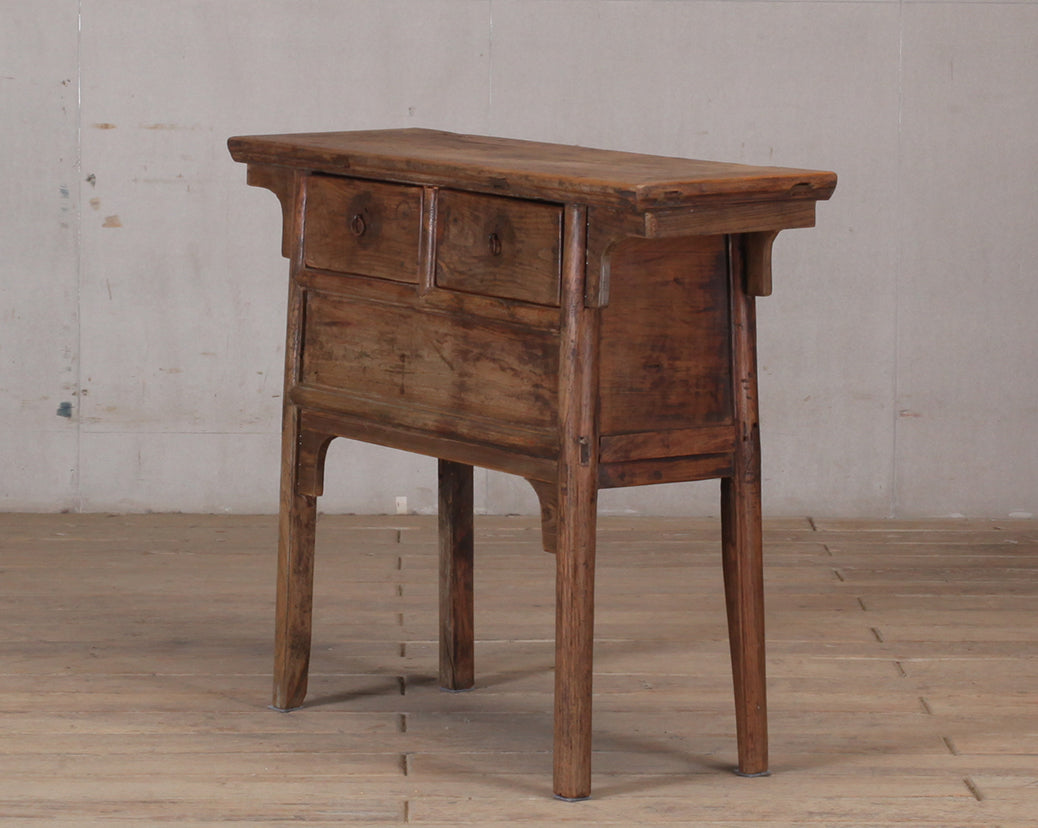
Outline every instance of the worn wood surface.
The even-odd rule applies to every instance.
[[[478,324],[437,313],[417,316],[411,307],[361,301],[310,291],[306,308],[307,345],[302,356],[300,386],[344,392],[358,401],[359,406],[392,407],[395,411],[381,411],[379,419],[404,425],[426,425],[437,433],[474,435],[464,427],[468,419],[497,421],[521,428],[554,428],[556,417],[558,345],[552,335],[488,321]],[[430,425],[427,413],[435,419]]]
[[[649,211],[644,215],[645,233],[646,237],[657,238],[690,235],[709,235],[721,233],[749,233],[766,232],[795,227],[812,227],[815,223],[814,204],[809,201],[774,201],[698,206],[694,209],[665,209]]]
[[[255,165],[247,168],[247,181],[250,186],[262,187],[271,191],[277,196],[282,209],[282,255],[287,258],[291,257],[298,231],[298,215],[295,209],[295,197],[299,182],[300,171],[287,167]]]
[[[744,288],[751,296],[769,296],[772,292],[772,245],[779,231],[768,231],[745,234],[742,254],[744,263],[745,279]]]
[[[454,181],[456,187],[497,194],[567,202],[579,191],[582,202],[637,209],[664,208],[704,202],[800,201],[809,202],[830,197],[837,181],[834,173],[665,157],[509,139],[447,133],[424,129],[406,129],[352,132],[236,137],[227,142],[234,159],[246,163],[301,165],[311,169],[345,175],[439,185],[444,180]]]
[[[770,291],[770,244],[779,229],[812,225],[815,201],[830,197],[836,177],[824,172],[741,166],[418,130],[231,138],[232,156],[249,164],[251,183],[274,190],[286,214],[284,248],[291,257],[276,634],[275,707],[295,707],[305,697],[311,632],[316,497],[322,493],[325,452],[332,437],[345,436],[432,455],[440,459],[440,677],[447,689],[466,689],[472,682],[472,465],[519,474],[531,481],[542,505],[542,545],[556,553],[554,793],[563,799],[584,799],[591,793],[591,730],[597,494],[600,488],[722,477],[725,566],[741,771],[754,774],[766,768],[767,742],[763,678],[759,468],[752,294]]]
[[[552,204],[445,190],[439,194],[437,229],[436,285],[443,288],[555,306],[559,305],[562,229],[562,208]]]
[[[317,508],[317,494],[321,485],[323,450],[319,449],[304,459],[312,461],[309,470],[303,470],[302,410],[290,400],[290,390],[300,382],[301,354],[305,337],[303,314],[306,294],[300,285],[293,281],[289,288],[282,423],[277,572],[272,706],[280,711],[298,708],[306,697],[311,643],[314,566],[314,537]],[[297,235],[291,240],[292,269],[297,272],[301,267],[302,204],[304,183],[301,176],[295,176],[293,182],[296,188],[290,225]]]
[[[308,267],[366,275],[371,277],[418,284],[419,280],[419,250],[423,192],[421,187],[332,177],[314,176],[310,179],[306,201],[305,220],[306,225],[305,262]]]
[[[730,362],[727,241],[725,236],[691,237],[662,240],[629,240],[612,252],[610,303],[602,312],[600,429],[603,435],[663,432],[731,421],[732,400]]]
[[[767,773],[769,757],[766,688],[764,578],[763,563],[761,462],[756,346],[755,298],[742,282],[741,252],[737,249],[732,252],[736,266],[732,271],[732,371],[736,440],[732,473],[721,479],[722,559],[735,699],[739,773],[752,776]]]
[[[529,482],[537,495],[541,514],[541,523],[542,545],[545,551],[553,554],[557,551],[558,535],[558,519],[559,491],[557,479],[546,481],[528,478]]]
[[[303,709],[283,715],[267,709],[276,517],[266,516],[4,514],[0,523],[0,823],[10,827],[105,828],[122,823],[205,826],[426,824],[431,825],[696,825],[704,828],[818,826],[1031,827],[1038,808],[1038,710],[1034,703],[1038,656],[1032,621],[1038,596],[1038,522],[977,520],[883,521],[800,519],[766,521],[772,776],[742,780],[731,773],[736,757],[717,520],[600,517],[597,535],[594,798],[572,806],[550,798],[554,559],[541,551],[538,518],[476,518],[478,669],[473,692],[445,695],[437,684],[437,520],[433,517],[321,516],[311,695]]]
[[[438,463],[439,586],[439,680],[441,688],[453,691],[469,690],[474,684],[474,507],[473,470],[471,466],[440,459]]]
[[[598,312],[584,306],[584,267],[586,208],[569,207],[566,213],[566,247],[564,251],[562,289],[563,323],[561,334],[559,389],[560,451],[558,471],[555,607],[555,678],[553,744],[553,792],[560,798],[578,800],[591,795],[593,635],[594,631],[597,489],[598,338],[600,333]]]
[[[735,431],[731,425],[703,426],[651,432],[637,432],[625,434],[604,435],[600,439],[600,460],[604,463],[618,463],[628,459],[649,457],[656,458],[682,457],[705,454],[731,454],[735,447]]]
[[[624,461],[619,463],[603,463],[599,465],[599,487],[604,488],[614,488],[702,480],[726,477],[732,473],[734,460],[731,453],[701,455],[689,457],[665,457],[661,459]]]

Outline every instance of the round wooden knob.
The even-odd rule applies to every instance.
[[[350,222],[350,228],[354,235],[358,237],[363,236],[366,231],[366,223],[362,215],[358,213],[353,216]]]
[[[502,243],[500,238],[497,233],[491,233],[488,238],[489,249],[492,255],[496,256],[500,256],[502,252]]]

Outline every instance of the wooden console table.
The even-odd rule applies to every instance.
[[[283,206],[283,254],[291,260],[284,404],[274,706],[285,711],[303,705],[310,649],[315,518],[327,444],[338,435],[439,458],[440,558],[440,682],[455,691],[473,686],[473,465],[520,475],[530,481],[542,505],[544,545],[557,559],[554,760],[554,794],[579,800],[590,795],[592,660],[597,492],[602,488],[714,478],[721,479],[722,555],[735,691],[739,773],[753,776],[767,771],[760,476],[754,300],[770,292],[771,243],[780,229],[813,226],[816,200],[829,198],[837,180],[832,173],[695,161],[415,129],[231,138],[233,159],[248,164],[248,183],[273,190]]]

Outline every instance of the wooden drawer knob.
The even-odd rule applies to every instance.
[[[494,256],[500,256],[502,253],[502,243],[498,233],[491,233],[488,238],[488,242],[490,253]]]
[[[363,216],[358,213],[353,216],[350,222],[350,231],[357,237],[361,237],[366,233],[367,226]]]

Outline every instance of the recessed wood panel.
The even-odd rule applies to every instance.
[[[305,337],[300,382],[305,386],[336,390],[377,403],[379,417],[386,417],[386,404],[399,407],[396,421],[449,434],[460,433],[458,423],[466,419],[505,422],[522,427],[546,429],[554,426],[557,408],[557,338],[549,333],[481,320],[475,321],[434,313],[423,313],[413,308],[348,300],[310,290],[306,305]],[[469,429],[463,430],[468,437],[480,438]]]
[[[419,255],[422,197],[421,187],[314,175],[308,182],[305,213],[305,262],[308,267],[411,283],[419,282]]]
[[[734,426],[728,424],[661,431],[607,435],[600,438],[600,463],[614,463],[651,458],[669,458],[698,455],[731,453],[735,449],[736,437]]]
[[[447,190],[439,193],[437,210],[436,285],[443,288],[546,305],[558,305],[561,261],[562,209],[557,205]]]
[[[732,416],[731,364],[727,244],[724,235],[653,240],[631,239],[618,246],[610,257],[610,300],[602,315],[600,376],[601,390],[601,431],[602,435],[662,431],[729,422]]]

